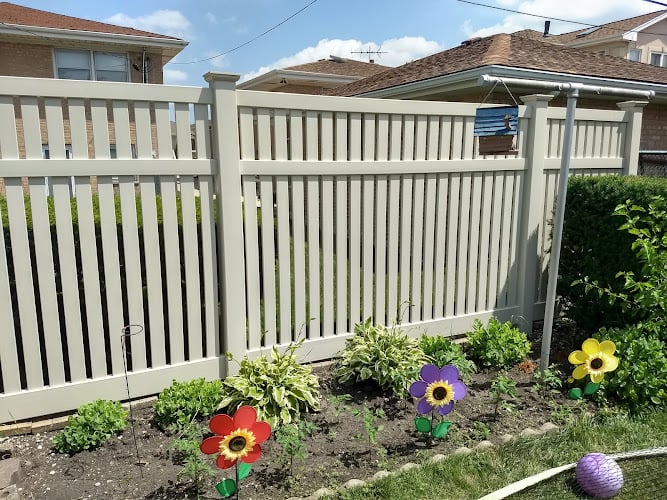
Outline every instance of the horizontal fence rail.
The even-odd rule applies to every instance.
[[[524,319],[526,329],[542,315],[551,230],[564,130],[564,109],[547,107],[550,96],[531,96],[520,109],[513,155],[481,155],[473,132],[476,104],[381,100],[238,91],[229,75],[208,74],[209,88],[201,88],[0,77],[0,293],[0,313],[9,334],[0,336],[0,423],[69,410],[98,397],[125,400],[125,372],[134,398],[159,392],[173,379],[220,378],[236,370],[223,354],[253,358],[303,338],[303,361],[332,358],[360,321],[400,326],[411,334],[457,335],[469,329],[475,319]],[[578,109],[571,166],[573,175],[627,174],[637,113]],[[121,338],[124,325],[134,325],[131,336]]]

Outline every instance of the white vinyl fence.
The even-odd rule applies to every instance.
[[[411,334],[461,334],[478,318],[517,318],[527,331],[542,316],[551,215],[557,183],[565,110],[548,107],[549,95],[526,96],[519,112],[518,156],[479,157],[473,133],[475,104],[343,98],[235,91],[236,76],[210,73],[203,88],[0,77],[0,319],[0,423],[71,410],[95,398],[126,399],[125,370],[132,397],[157,393],[174,379],[221,378],[237,369],[223,354],[254,357],[304,337],[303,361],[329,359],[341,348],[356,323],[370,317],[374,323],[400,324]],[[630,102],[620,111],[578,110],[572,171],[586,175],[630,173],[636,168],[641,107]],[[122,327],[134,326],[123,350]]]

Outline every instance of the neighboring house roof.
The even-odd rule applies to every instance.
[[[185,47],[189,43],[178,38],[120,26],[68,16],[22,6],[7,2],[0,2],[0,34],[25,37],[39,37],[43,38],[91,41],[140,45],[155,47],[160,47],[165,55],[172,57]]]
[[[552,35],[547,38],[551,43],[565,44],[578,43],[588,41],[594,41],[598,39],[615,37],[620,39],[627,38],[636,39],[636,32],[649,28],[650,26],[667,18],[667,10],[662,10],[635,17],[616,21],[602,25],[598,27],[590,27],[558,35]]]
[[[359,95],[437,78],[487,66],[499,66],[524,70],[593,77],[605,79],[646,82],[667,85],[667,69],[604,54],[587,52],[574,48],[554,44],[526,37],[525,34],[499,34],[476,40],[468,41],[457,47],[434,54],[353,83],[332,90],[329,94],[349,96]]]
[[[339,75],[365,77],[373,75],[389,69],[389,67],[373,63],[368,63],[360,61],[332,56],[328,59],[322,59],[314,62],[297,65],[284,68],[286,70]]]
[[[292,66],[280,69],[275,69],[239,84],[237,88],[246,90],[281,91],[307,93],[320,93],[321,89],[332,89],[366,77],[380,73],[391,68],[386,66],[343,58],[331,55],[328,59],[322,59],[315,62]]]

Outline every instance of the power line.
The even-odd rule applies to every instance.
[[[655,0],[644,0],[644,1],[655,4],[660,5],[666,7],[667,7],[667,4],[660,2],[659,2]]]
[[[636,32],[636,29],[626,29],[610,27],[605,24],[591,24],[580,21],[576,21],[549,16],[534,14],[517,10],[491,5],[476,2],[469,0],[455,0],[459,2],[492,9],[539,18],[548,20],[552,20],[585,26],[593,28],[597,28],[604,27],[611,30],[615,30],[621,32]],[[646,34],[661,35],[665,37],[666,33],[658,33],[645,31],[641,31]],[[653,1],[651,0],[643,0],[646,1]],[[666,6],[665,4],[660,4]]]
[[[246,46],[269,33],[298,15],[299,14],[318,1],[319,0],[313,0],[292,14],[275,25],[249,40],[234,47],[224,52],[214,55],[210,57],[192,61],[184,62],[172,62],[169,64],[181,65],[198,63],[207,61],[224,56]]]

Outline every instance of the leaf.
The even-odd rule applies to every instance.
[[[576,387],[569,390],[568,394],[571,399],[577,400],[582,398],[582,392],[580,388]]]
[[[599,389],[600,385],[600,383],[598,383],[588,382],[584,388],[583,394],[589,396],[595,393]]]
[[[450,426],[451,426],[452,422],[446,421],[442,421],[435,426],[432,431],[432,436],[437,439],[443,439],[446,435]]]
[[[232,478],[228,478],[215,485],[216,489],[223,498],[229,497],[236,492],[237,488],[236,482]]]
[[[252,466],[250,463],[246,463],[242,461],[240,461],[238,467],[238,479],[239,481],[243,479],[248,476],[251,471]]]

